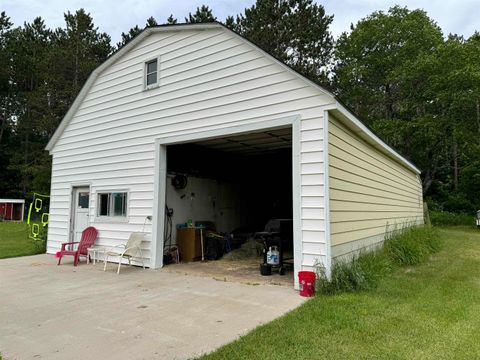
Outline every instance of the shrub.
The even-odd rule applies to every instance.
[[[30,241],[32,241],[35,249],[35,253],[39,253],[38,254],[42,253],[46,253],[46,240],[40,239],[36,240],[32,240],[30,238]]]
[[[418,264],[426,260],[430,254],[438,251],[441,247],[439,235],[436,228],[424,226],[426,227],[416,227],[406,228],[392,233],[385,241],[384,246],[384,250],[387,256],[395,263],[399,265],[413,265]]]
[[[460,193],[454,193],[448,195],[447,199],[443,203],[443,210],[454,213],[469,213],[475,211],[474,205],[464,194]]]
[[[474,216],[468,214],[462,213],[454,213],[443,211],[430,211],[430,217],[432,225],[439,226],[474,226],[475,222]]]
[[[431,211],[441,211],[443,210],[440,204],[436,201],[430,198],[426,197],[425,200],[425,204],[426,202],[427,208]]]

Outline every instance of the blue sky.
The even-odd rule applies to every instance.
[[[167,17],[172,14],[183,22],[184,17],[190,12],[194,12],[197,6],[205,4],[210,6],[219,20],[224,20],[227,15],[234,15],[242,12],[244,8],[252,5],[256,1],[246,0],[175,0],[115,0],[0,0],[0,11],[6,11],[16,25],[21,25],[25,21],[30,22],[37,16],[44,18],[48,26],[52,28],[64,25],[63,13],[69,10],[74,11],[82,7],[93,16],[95,24],[100,30],[108,33],[116,43],[119,39],[121,32],[125,32],[137,24],[143,27],[147,18],[152,15],[160,22],[164,22]],[[456,33],[469,37],[476,29],[480,29],[480,21],[478,17],[480,5],[480,0],[403,0],[392,1],[370,0],[325,0],[317,2],[323,4],[328,14],[334,14],[334,20],[331,30],[336,38],[342,31],[348,31],[351,23],[355,23],[360,19],[377,10],[385,10],[396,4],[406,6],[411,9],[422,8],[439,24],[445,34]]]

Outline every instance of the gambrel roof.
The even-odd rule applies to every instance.
[[[331,97],[334,104],[325,110],[331,111],[353,131],[377,149],[391,157],[415,173],[420,174],[420,170],[383,141],[376,135],[364,124],[329,91],[320,85],[308,79],[287,65],[261,49],[259,47],[222,24],[217,22],[211,23],[161,25],[147,28],[110,57],[92,72],[71,106],[48,143],[45,149],[51,152],[62,133],[67,126],[93,85],[98,76],[106,69],[116,62],[128,52],[150,35],[161,32],[169,32],[190,30],[195,30],[202,31],[210,29],[221,29],[237,37],[253,48],[283,67],[285,71],[292,73],[300,79],[324,94]]]

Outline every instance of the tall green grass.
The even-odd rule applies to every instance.
[[[380,251],[372,251],[370,252],[364,252],[354,256],[349,260],[344,259],[337,261],[333,264],[331,278],[328,279],[323,269],[320,270],[316,286],[319,292],[325,294],[333,294],[341,292],[349,292],[367,290],[372,289],[376,287],[380,279],[392,270],[392,264],[386,256]]]
[[[436,228],[426,227],[406,227],[402,229],[394,229],[387,237],[382,246],[370,252],[361,252],[347,260],[343,259],[335,262],[332,267],[331,278],[327,277],[325,272],[322,267],[318,272],[317,277],[317,293],[324,294],[333,294],[341,292],[348,292],[368,290],[372,289],[376,287],[380,279],[392,271],[395,267],[415,265],[425,261],[430,255],[440,250],[441,246],[440,237]]]
[[[411,227],[403,229],[388,236],[384,243],[383,250],[387,257],[394,263],[401,266],[406,266],[415,265],[423,262],[433,253],[439,251],[441,246],[438,230],[433,227]]]

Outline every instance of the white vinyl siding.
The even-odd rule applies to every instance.
[[[404,226],[423,223],[423,210],[422,189],[419,176],[412,171],[378,150],[350,130],[334,116],[330,116],[329,127],[329,149],[330,226],[332,250],[332,256],[335,257],[349,254],[363,248],[377,244],[384,239],[385,233]]]
[[[147,37],[100,74],[52,150],[53,155],[51,192],[52,196],[48,248],[48,253],[54,253],[68,237],[69,202],[72,183],[87,182],[91,184],[92,193],[96,194],[107,188],[129,188],[128,222],[113,224],[96,219],[90,223],[99,229],[99,244],[104,246],[115,245],[125,242],[131,232],[145,230],[149,235],[152,230],[151,222],[145,219],[153,213],[155,148],[154,139],[217,129],[224,126],[233,126],[299,115],[301,119],[300,129],[301,189],[299,189],[302,214],[301,227],[303,242],[302,266],[310,267],[319,261],[325,262],[326,250],[325,228],[323,115],[325,106],[334,102],[333,98],[307,83],[226,29],[218,28],[198,31],[157,32]],[[158,56],[162,66],[157,78],[161,86],[144,92],[144,80],[145,62]],[[90,202],[91,220],[97,212],[93,194]],[[150,244],[144,243],[144,256],[150,259]]]

